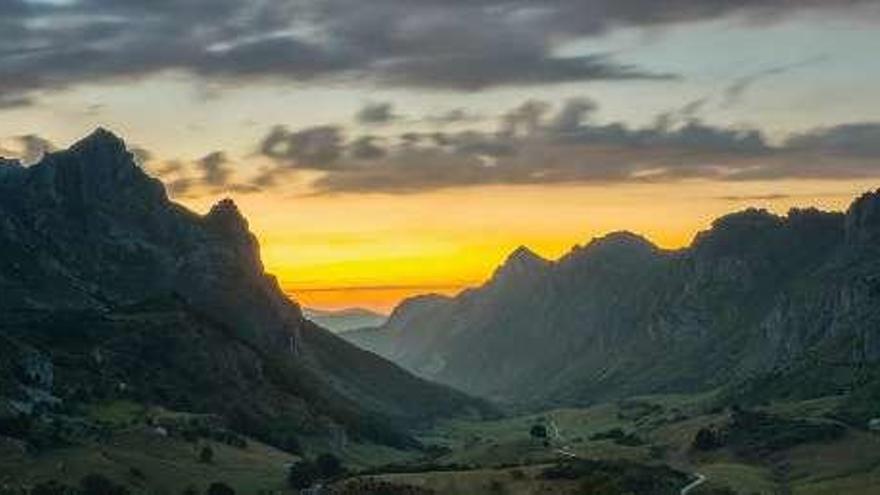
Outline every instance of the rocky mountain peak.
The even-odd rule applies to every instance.
[[[494,273],[492,278],[495,282],[512,278],[530,277],[542,273],[544,269],[551,265],[551,262],[543,258],[525,246],[520,246],[509,255],[501,266]]]
[[[117,178],[139,169],[132,154],[128,150],[126,144],[119,136],[104,128],[99,127],[90,134],[70,146],[66,153],[81,158],[83,164],[93,170],[102,170],[113,173]]]
[[[629,231],[616,231],[591,240],[585,248],[594,250],[599,249],[622,249],[645,250],[653,251],[657,249],[655,245],[646,238],[642,236]]]
[[[561,263],[565,265],[583,260],[607,259],[612,262],[616,262],[636,257],[641,257],[652,254],[658,251],[657,246],[643,236],[627,231],[615,231],[602,236],[594,238],[585,245],[577,246],[562,258]]]
[[[112,205],[116,207],[136,208],[167,202],[164,188],[158,180],[150,178],[136,163],[123,140],[106,129],[99,128],[65,150],[47,154],[39,163],[27,168],[31,194],[43,195],[79,205]]]
[[[231,198],[224,198],[213,206],[205,218],[209,225],[221,231],[241,235],[245,235],[249,233],[249,226],[247,221],[235,203]]]
[[[877,191],[867,192],[855,200],[850,206],[846,213],[845,222],[845,237],[848,242],[869,242],[880,238],[880,188]]]

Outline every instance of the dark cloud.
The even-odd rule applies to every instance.
[[[255,177],[245,181],[236,180],[236,164],[222,151],[214,151],[197,160],[191,161],[157,159],[152,153],[141,148],[129,148],[145,169],[163,181],[169,194],[178,197],[197,197],[221,193],[251,193],[259,191],[275,184],[262,176],[263,171]]]
[[[760,130],[752,128],[730,128],[707,124],[694,117],[665,120],[639,129],[620,123],[598,123],[591,117],[597,106],[589,99],[572,99],[556,107],[546,102],[530,100],[500,116],[496,130],[470,129],[457,132],[410,132],[382,139],[370,135],[349,139],[339,127],[327,126],[294,131],[275,128],[264,139],[264,155],[274,160],[279,170],[309,169],[325,172],[313,185],[318,194],[346,192],[408,193],[445,188],[493,184],[534,184],[648,182],[706,179],[734,181],[803,178],[835,178],[880,177],[880,123],[847,124],[792,135],[778,144],[771,144]],[[678,110],[685,116],[696,110]],[[700,102],[686,105],[691,108],[704,104]],[[265,143],[281,143],[280,149]]]
[[[821,10],[827,13],[859,13],[860,19],[874,18],[855,9],[874,3],[869,0],[851,0],[847,2],[771,0],[677,0],[666,2],[647,0],[557,0],[539,3],[522,0],[430,0],[415,2],[404,0],[266,0],[251,2],[236,0],[160,0],[148,2],[109,0],[84,0],[65,2],[38,2],[7,0],[0,2],[0,107],[29,105],[39,93],[97,81],[125,81],[166,71],[179,71],[207,78],[221,86],[251,79],[293,81],[330,79],[443,89],[473,90],[506,85],[527,85],[575,81],[668,78],[663,68],[635,67],[602,53],[560,56],[559,48],[571,40],[598,35],[618,26],[652,27],[738,15],[763,22],[807,9]]]
[[[855,123],[817,129],[811,131],[790,136],[785,145],[791,149],[816,152],[816,151],[840,155],[858,156],[868,158],[880,158],[880,123]]]
[[[386,102],[380,102],[376,103],[369,103],[363,106],[356,114],[356,121],[362,124],[371,125],[378,125],[387,124],[396,120],[399,118],[394,112],[393,104]]]
[[[229,166],[229,161],[225,153],[221,151],[216,151],[209,154],[197,161],[197,165],[202,173],[202,180],[205,185],[215,188],[222,188],[227,186],[229,179],[232,174],[232,170]]]
[[[387,155],[387,150],[382,146],[376,144],[380,139],[373,136],[363,136],[354,140],[349,146],[351,157],[357,160],[375,160],[383,158]]]
[[[291,132],[282,126],[275,126],[263,140],[258,148],[261,154],[278,161],[292,163],[304,168],[325,169],[333,169],[343,152],[343,134],[340,127],[332,126],[317,126]]]
[[[425,116],[422,120],[427,123],[440,127],[457,124],[478,122],[484,120],[484,116],[472,112],[463,108],[455,108],[447,111]]]

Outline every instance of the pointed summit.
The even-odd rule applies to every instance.
[[[224,232],[247,235],[249,232],[249,226],[247,221],[235,203],[231,198],[224,198],[214,205],[204,219],[213,227]]]
[[[503,264],[497,268],[492,278],[497,281],[511,278],[528,277],[542,273],[544,269],[549,266],[551,262],[543,258],[525,246],[520,246],[508,256]]]
[[[141,172],[134,159],[133,155],[129,152],[123,139],[103,127],[99,127],[91,133],[75,143],[64,153],[77,158],[76,162],[78,167],[85,173],[113,181],[128,177],[135,171]]]
[[[97,127],[94,131],[71,146],[69,151],[78,152],[94,152],[99,151],[113,153],[122,153],[126,152],[126,145],[122,138],[103,127]]]
[[[546,264],[548,261],[541,257],[536,253],[524,245],[520,245],[508,256],[504,264],[508,264],[512,263],[519,264]]]

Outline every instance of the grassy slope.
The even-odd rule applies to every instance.
[[[285,465],[296,457],[250,440],[247,449],[239,449],[215,442],[201,440],[196,444],[158,435],[146,428],[142,427],[113,435],[108,441],[55,449],[42,454],[27,454],[7,442],[0,450],[0,480],[31,484],[55,479],[72,485],[89,473],[99,473],[126,484],[136,493],[179,493],[190,484],[202,493],[209,484],[215,481],[225,482],[241,493],[256,493],[261,490],[280,490],[284,488]],[[209,444],[215,453],[211,464],[199,462],[199,450]],[[133,467],[143,473],[143,478],[133,475]]]
[[[598,459],[627,459],[645,463],[664,462],[685,471],[702,473],[710,478],[704,488],[727,487],[742,495],[762,494],[772,495],[787,487],[795,495],[828,495],[842,493],[853,495],[874,495],[880,483],[880,435],[850,428],[844,437],[829,443],[807,443],[761,460],[746,460],[725,449],[707,454],[695,454],[689,447],[694,436],[701,427],[723,424],[725,413],[708,411],[712,404],[712,393],[699,396],[655,396],[633,399],[628,402],[655,404],[663,406],[652,410],[617,404],[604,404],[582,409],[560,409],[537,414],[480,422],[458,420],[445,422],[422,435],[424,442],[448,446],[453,451],[435,460],[439,464],[468,464],[482,467],[473,471],[390,474],[381,477],[386,480],[434,488],[439,495],[476,495],[498,493],[489,486],[493,480],[498,480],[509,494],[541,493],[543,482],[532,479],[539,466],[560,458],[557,448],[564,445],[580,457]],[[812,418],[819,420],[842,401],[838,396],[816,400],[774,403],[766,406],[768,412],[788,417]],[[619,427],[644,439],[647,444],[640,446],[620,446],[610,440],[590,441],[590,435]],[[562,437],[547,447],[529,437],[529,428],[536,423],[550,424],[551,420],[557,425]],[[510,474],[517,469],[501,466],[515,463],[534,463],[534,467],[521,469],[530,474],[526,479],[516,479]],[[700,495],[701,488],[691,493]]]
[[[746,460],[727,450],[696,454],[689,449],[691,440],[699,428],[724,423],[724,413],[707,411],[712,396],[654,396],[580,409],[562,409],[490,421],[450,420],[422,433],[424,443],[449,447],[451,451],[432,461],[438,464],[476,465],[474,470],[378,475],[379,479],[434,489],[438,495],[489,495],[497,493],[499,484],[510,495],[537,493],[564,493],[574,487],[573,483],[535,479],[541,468],[560,458],[557,448],[566,447],[584,459],[626,459],[644,463],[667,463],[683,471],[702,473],[710,478],[705,487],[728,487],[743,495],[776,493],[787,487],[795,495],[829,495],[833,494],[872,495],[880,484],[880,435],[850,428],[844,437],[831,443],[813,443],[801,445],[767,458]],[[0,482],[10,477],[31,482],[55,478],[73,482],[89,472],[100,472],[131,486],[136,493],[177,493],[190,484],[201,490],[212,481],[224,481],[243,493],[257,493],[261,490],[284,491],[285,464],[297,458],[251,440],[246,450],[209,442],[215,453],[213,464],[199,463],[198,454],[206,440],[190,443],[177,438],[164,438],[141,426],[130,426],[133,418],[143,417],[144,411],[131,403],[117,402],[89,410],[89,416],[117,426],[115,434],[106,442],[64,448],[33,457],[12,442],[0,442]],[[341,456],[350,468],[418,461],[418,453],[399,451],[379,446],[349,442]],[[769,404],[765,410],[788,417],[820,418],[841,402],[840,397],[815,400]],[[618,427],[645,440],[645,445],[621,446],[610,440],[590,440],[590,436]],[[536,423],[558,426],[561,439],[551,441],[550,447],[529,437],[529,428]],[[319,438],[302,438],[303,447],[312,454],[332,448]],[[131,474],[132,466],[146,476],[140,480]],[[508,464],[528,464],[523,467],[504,467]]]

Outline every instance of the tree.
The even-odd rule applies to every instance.
[[[696,434],[692,443],[693,446],[696,450],[705,451],[713,450],[721,447],[722,443],[718,432],[711,428],[701,428]]]
[[[76,492],[76,489],[60,483],[52,479],[51,481],[38,484],[34,486],[30,492],[31,495],[68,495]],[[16,492],[8,492],[11,493],[18,493]]]
[[[548,435],[547,429],[545,425],[540,424],[536,424],[531,427],[530,432],[530,437],[537,439],[546,439]]]
[[[296,489],[302,489],[309,488],[314,482],[318,480],[320,476],[316,464],[306,460],[302,460],[295,463],[290,467],[288,474],[288,482],[290,486]]]
[[[317,469],[321,478],[333,478],[343,474],[343,469],[342,464],[339,458],[332,454],[328,453],[320,454],[316,461]]]
[[[281,449],[289,453],[298,455],[302,454],[302,448],[297,436],[289,435],[282,441],[281,445]]]
[[[220,482],[213,482],[209,487],[206,493],[208,495],[235,495],[236,492],[229,486],[224,483]]]
[[[91,474],[84,477],[80,482],[80,490],[83,494],[96,495],[128,495],[129,491],[125,486],[116,484],[111,480],[104,476],[99,474]]]
[[[205,463],[213,463],[214,454],[213,449],[208,445],[207,445],[200,450],[199,458],[200,462]]]

